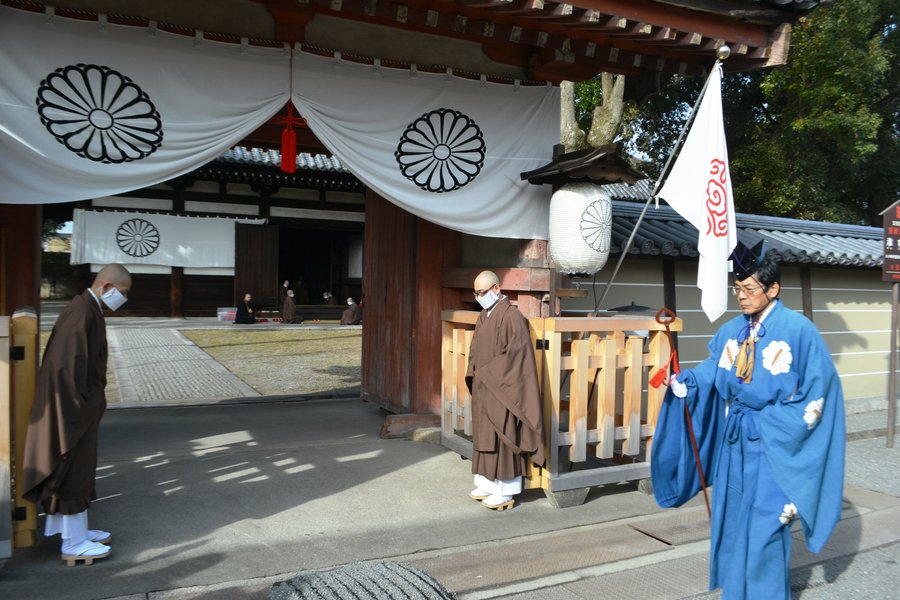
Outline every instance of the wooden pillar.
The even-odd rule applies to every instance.
[[[42,209],[41,205],[0,205],[0,315],[9,315],[19,307],[33,307],[39,318],[40,296]]]
[[[811,321],[813,320],[813,307],[811,285],[811,271],[809,267],[802,267],[800,271],[802,306],[803,314]]]
[[[363,398],[394,412],[413,412],[412,391],[410,385],[412,364],[415,347],[413,336],[413,316],[417,291],[415,282],[417,241],[416,230],[416,217],[367,189],[366,194],[366,219],[364,235],[364,248],[363,291],[366,297],[365,313],[363,325],[361,391]]]
[[[664,259],[662,263],[663,277],[663,302],[665,307],[677,314],[676,278],[675,277],[675,262],[670,259]],[[676,352],[678,348],[677,332],[672,332],[672,341]]]
[[[172,266],[170,276],[170,305],[169,316],[173,318],[183,318],[184,314],[183,307],[183,277],[184,269],[180,266]],[[172,210],[176,215],[185,215],[185,208],[184,191],[187,185],[187,181],[181,180],[174,186],[174,194]]]
[[[411,413],[428,413],[438,415],[441,409],[441,311],[446,308],[467,308],[461,301],[459,290],[444,290],[442,283],[442,273],[444,268],[459,266],[461,256],[461,234],[418,218],[415,289],[415,311],[412,334],[413,344],[412,350]]]
[[[558,314],[558,302],[555,291],[559,285],[559,281],[555,269],[551,277],[549,293],[542,291],[523,291],[518,293],[518,307],[521,313],[527,318],[533,317],[550,316],[544,308],[546,301],[550,314]],[[519,248],[519,258],[516,266],[526,268],[545,268],[549,264],[548,245],[547,240],[521,240]]]
[[[184,314],[183,305],[183,286],[184,268],[180,266],[174,266],[171,268],[170,283],[170,316],[173,318],[183,318]]]

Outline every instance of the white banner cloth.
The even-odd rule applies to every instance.
[[[717,62],[709,78],[706,91],[684,144],[674,166],[658,196],[666,200],[670,206],[699,230],[698,248],[699,258],[697,286],[701,289],[701,305],[710,322],[714,321],[726,311],[729,292],[729,259],[737,241],[734,213],[732,187],[725,136],[721,96],[722,66]]]
[[[196,268],[235,267],[235,223],[264,224],[265,219],[240,219],[213,217],[188,217],[136,212],[104,211],[93,211],[75,209],[72,238],[71,264],[93,263],[102,265],[115,262],[127,265],[145,265],[178,266]]]
[[[519,173],[537,168],[551,160],[553,145],[559,142],[559,87],[497,84],[439,74],[361,64],[296,51],[294,60],[293,101],[316,135],[350,171],[375,192],[412,213],[440,225],[474,235],[528,239],[547,239],[550,188],[522,181]]]
[[[53,203],[107,196],[146,187],[188,172],[212,160],[256,129],[288,102],[290,56],[286,50],[212,41],[151,29],[56,17],[0,6],[0,157],[0,203]]]

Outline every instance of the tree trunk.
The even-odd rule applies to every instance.
[[[612,74],[604,72],[601,76],[602,104],[593,110],[591,128],[587,138],[590,147],[596,148],[613,142],[622,122],[624,107],[624,87],[625,79],[624,75],[613,76]]]
[[[579,128],[575,116],[575,102],[574,83],[569,81],[562,81],[560,84],[561,106],[560,123],[560,142],[564,147],[567,153],[585,147],[585,132]]]

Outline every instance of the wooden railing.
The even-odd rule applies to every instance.
[[[529,320],[542,396],[548,462],[542,468],[533,466],[526,480],[526,488],[542,488],[549,494],[604,484],[649,478],[649,459],[656,420],[665,388],[650,386],[649,379],[661,369],[668,370],[671,349],[664,327],[652,316],[636,316],[620,314],[590,318],[533,318]],[[444,445],[471,458],[471,399],[465,381],[468,353],[478,313],[471,311],[443,311],[442,316],[442,440]],[[678,318],[669,324],[671,331],[680,331],[682,324]]]

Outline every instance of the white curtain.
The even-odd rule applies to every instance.
[[[216,42],[157,30],[63,18],[0,6],[0,157],[0,203],[51,203],[88,199],[146,187],[191,171],[220,155],[274,115],[288,100],[290,58],[286,50]]]
[[[408,211],[440,225],[474,235],[515,238],[547,238],[550,188],[522,182],[519,173],[537,168],[551,159],[553,145],[559,141],[559,91],[558,87],[497,84],[439,74],[361,64],[297,51],[294,59],[293,100],[317,137],[369,188]]]
[[[236,219],[216,217],[190,217],[126,211],[92,211],[76,209],[74,213],[71,259],[72,264],[92,263],[97,264],[120,263],[126,265],[140,265],[179,266],[193,268],[233,268],[235,259],[235,223],[263,225],[265,219]]]
[[[63,18],[0,6],[0,203],[54,203],[108,196],[147,187],[186,173],[216,158],[274,115],[288,100],[293,79],[293,101],[321,141],[364,183],[386,199],[427,220],[463,232],[481,236],[547,239],[550,190],[521,181],[519,174],[547,163],[559,138],[559,91],[557,87],[498,84],[452,76],[354,63],[294,50],[293,77],[289,50],[218,42],[153,29]]]

